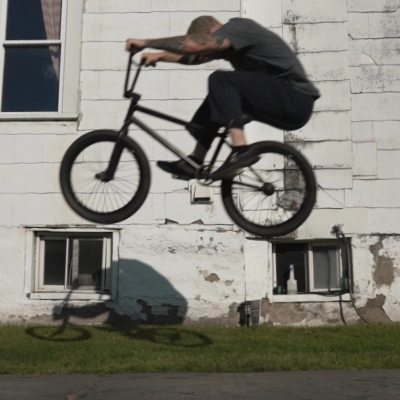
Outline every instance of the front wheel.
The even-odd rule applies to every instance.
[[[224,180],[221,185],[223,203],[227,212],[234,222],[245,231],[258,236],[267,237],[283,236],[292,232],[300,226],[309,216],[313,208],[316,197],[316,180],[311,166],[302,154],[290,145],[271,141],[265,141],[252,144],[253,152],[259,156],[259,161],[251,166],[246,168],[237,176],[230,180]]]
[[[148,194],[150,185],[150,170],[148,161],[142,149],[133,140],[126,136],[121,139],[122,147],[118,165],[114,175],[111,180],[100,179],[101,175],[108,167],[111,155],[118,140],[118,133],[110,130],[96,130],[83,135],[72,144],[63,157],[60,172],[60,182],[63,195],[70,207],[80,216],[95,223],[108,224],[118,223],[128,218],[142,206]]]

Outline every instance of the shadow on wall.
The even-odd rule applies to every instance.
[[[188,303],[182,294],[178,292],[170,282],[165,277],[148,265],[140,261],[136,260],[121,259],[119,265],[119,290],[118,297],[115,308],[118,313],[122,315],[128,316],[135,322],[145,322],[151,324],[182,324],[187,314],[188,307]],[[175,267],[169,265],[165,265],[165,269],[170,269]]]
[[[119,274],[118,295],[116,300],[108,302],[98,302],[83,306],[83,301],[70,301],[71,293],[67,294],[60,312],[60,306],[55,307],[53,315],[36,317],[29,322],[33,323],[58,325],[51,328],[47,326],[33,327],[26,329],[27,334],[38,339],[44,340],[64,342],[87,340],[91,338],[91,334],[89,330],[82,327],[82,325],[102,324],[98,329],[107,330],[111,332],[119,332],[134,339],[145,340],[159,343],[189,347],[205,346],[212,343],[209,338],[192,330],[176,329],[169,327],[158,328],[144,325],[149,324],[179,325],[183,323],[188,309],[187,300],[171,284],[167,279],[148,265],[137,260],[119,259]],[[67,334],[67,327],[74,327],[72,331]]]

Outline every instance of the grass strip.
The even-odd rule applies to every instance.
[[[400,369],[400,324],[360,325],[325,327],[279,327],[263,326],[251,328],[168,326],[135,325],[131,326],[83,326],[77,327],[53,326],[0,326],[0,374],[54,374],[85,373],[108,374],[133,372],[244,372],[314,370],[387,369]]]

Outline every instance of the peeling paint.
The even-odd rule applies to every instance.
[[[205,276],[205,280],[212,283],[220,280],[219,276],[217,274],[213,273],[212,273],[206,277]]]
[[[292,35],[292,39],[290,43],[295,53],[297,53],[299,52],[299,48],[297,34],[297,26],[294,24],[290,24],[289,27],[289,29]]]
[[[373,274],[374,280],[377,286],[381,286],[385,285],[390,286],[394,282],[395,274],[394,265],[394,261],[392,258],[380,255],[380,252],[383,248],[383,241],[387,236],[380,236],[377,243],[368,247],[373,256],[374,260],[374,270]]]
[[[288,10],[285,13],[284,19],[284,23],[287,24],[292,24],[296,22],[299,18],[300,17],[292,12],[294,11]]]
[[[365,306],[360,308],[359,311],[368,321],[375,323],[386,322],[384,323],[391,322],[390,317],[386,313],[383,308],[384,305],[387,298],[383,295],[378,295],[373,299],[368,299],[368,300]]]

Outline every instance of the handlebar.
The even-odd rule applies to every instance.
[[[132,98],[136,96],[137,96],[133,91],[135,87],[137,81],[142,68],[143,67],[145,63],[145,59],[143,59],[138,65],[133,59],[134,55],[130,54],[129,57],[127,71],[125,83],[124,97],[127,98]],[[129,89],[130,74],[131,72],[132,63],[133,63],[138,66],[135,76],[131,85]]]

